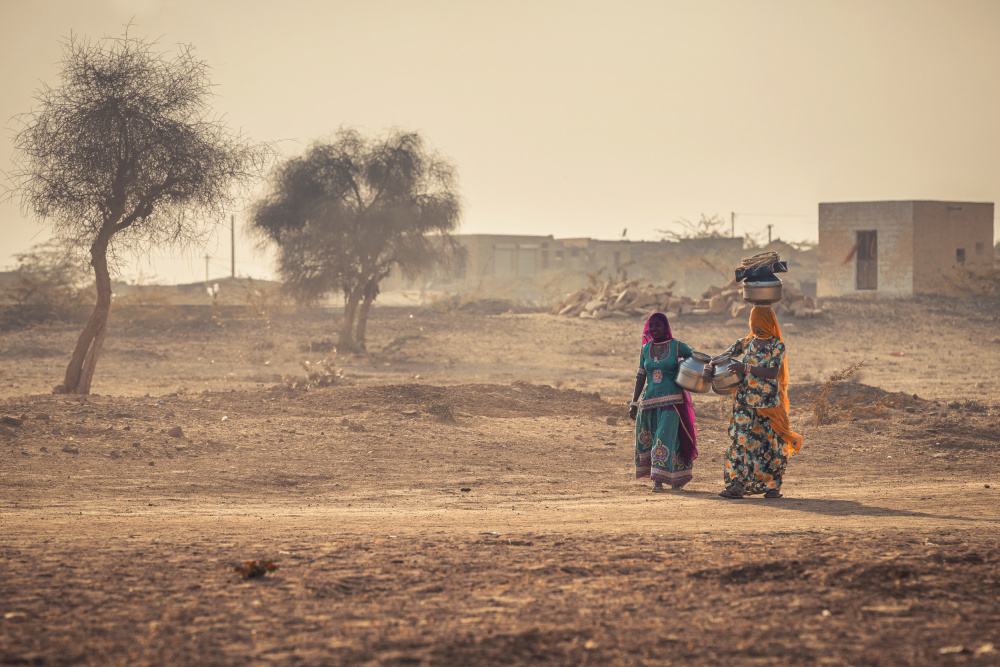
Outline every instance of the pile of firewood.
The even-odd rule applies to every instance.
[[[660,311],[666,313],[668,318],[683,315],[727,314],[732,318],[746,318],[753,306],[742,299],[742,287],[734,278],[723,287],[712,286],[698,299],[672,295],[673,282],[666,286],[642,285],[636,280],[613,283],[609,280],[600,287],[587,287],[571,293],[555,304],[551,312],[558,315],[584,318],[601,319],[609,317],[647,317],[651,311]],[[800,317],[812,317],[822,313],[814,298],[805,295],[786,283],[783,287],[783,299],[773,306],[777,314]]]
[[[691,311],[694,301],[686,297],[677,297],[672,294],[673,282],[666,286],[642,285],[636,280],[613,283],[609,280],[601,287],[587,287],[571,293],[556,303],[551,312],[560,315],[585,318],[602,319],[609,317],[644,317],[657,310],[677,314]]]

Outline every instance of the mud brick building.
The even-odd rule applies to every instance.
[[[947,292],[948,281],[963,272],[991,269],[994,264],[994,203],[980,203],[912,200],[902,201],[823,203],[819,204],[817,263],[817,296],[822,297],[856,294],[897,297]]]

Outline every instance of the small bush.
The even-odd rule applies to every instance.
[[[14,328],[54,321],[64,321],[71,318],[77,309],[87,301],[88,294],[87,283],[89,274],[83,262],[58,242],[50,242],[33,246],[28,252],[16,255],[17,263],[11,283],[3,290],[0,309],[5,328]]]
[[[347,385],[351,384],[350,380],[343,376],[342,370],[336,366],[335,350],[331,355],[317,362],[301,361],[300,365],[306,372],[305,377],[299,376],[288,376],[284,378],[286,386],[292,389],[310,389],[323,387]]]
[[[843,419],[839,414],[845,410],[851,411],[850,399],[836,403],[830,403],[827,397],[830,392],[837,384],[850,380],[864,365],[864,361],[859,361],[829,376],[820,388],[818,393],[813,396],[813,402],[810,408],[814,416],[814,426],[817,426],[834,423]]]
[[[240,565],[234,566],[233,570],[239,574],[244,579],[257,578],[262,577],[266,574],[276,570],[277,566],[273,561],[260,559],[262,560],[253,560],[247,561]]]

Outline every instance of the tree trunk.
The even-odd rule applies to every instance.
[[[354,339],[360,350],[366,350],[366,336],[367,320],[371,307],[379,292],[378,281],[371,281],[364,287],[363,299],[358,312],[357,319],[356,334]]]
[[[359,303],[362,297],[363,292],[363,288],[356,288],[348,294],[345,304],[344,318],[338,341],[338,350],[349,352],[353,352],[357,350],[357,345],[353,337],[353,331]]]
[[[106,334],[112,294],[110,276],[107,261],[107,251],[109,239],[101,234],[91,247],[91,263],[94,269],[97,300],[93,311],[79,338],[65,373],[63,384],[54,389],[55,393],[89,394],[93,376]]]

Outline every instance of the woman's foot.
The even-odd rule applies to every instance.
[[[784,497],[777,489],[771,489],[764,494],[764,498],[771,499],[776,499]]]
[[[652,493],[663,493],[667,490],[663,487],[662,482],[655,482],[652,488]]]
[[[742,499],[744,496],[744,491],[742,486],[737,484],[730,487],[724,490],[719,494],[721,497],[733,499]]]

